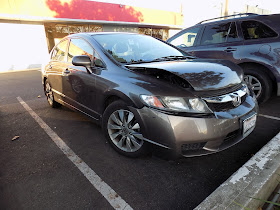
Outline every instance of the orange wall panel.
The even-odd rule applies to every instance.
[[[0,10],[0,14],[2,13],[11,14],[15,14],[15,11],[12,11],[15,9],[12,1],[11,4],[9,0],[0,0],[1,2]]]
[[[53,17],[57,14],[55,12],[49,9],[47,5],[45,0],[11,0],[15,2],[17,14],[21,15],[30,16],[49,17]]]

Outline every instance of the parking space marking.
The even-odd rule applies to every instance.
[[[271,119],[278,120],[280,121],[280,118],[272,116],[267,115],[259,114],[259,116]]]
[[[102,195],[110,204],[114,209],[118,209],[131,210],[132,208],[129,204],[124,201],[118,194],[95,173],[84,161],[75,154],[73,150],[71,150],[61,138],[42,120],[28,105],[28,104],[23,101],[21,97],[17,97],[17,99],[20,103],[29,113],[40,126],[48,135],[60,149],[68,158],[83,174],[89,181]]]

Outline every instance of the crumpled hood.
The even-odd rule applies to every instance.
[[[127,66],[128,68],[133,69],[143,69],[141,68],[150,69],[159,69],[167,71],[172,73],[184,79],[189,82],[192,87],[197,91],[201,91],[214,90],[226,88],[240,83],[243,73],[242,69],[240,67],[229,61],[224,60],[204,59],[194,59],[192,60],[166,61],[162,62],[157,62],[137,64],[132,64]]]

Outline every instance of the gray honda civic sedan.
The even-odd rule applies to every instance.
[[[152,148],[159,148],[178,157],[183,156],[189,157],[209,154],[221,151],[237,143],[249,135],[255,127],[258,110],[258,106],[254,95],[243,80],[243,72],[241,68],[230,61],[222,60],[198,59],[163,41],[148,36],[129,33],[105,33],[83,33],[70,35],[61,40],[52,50],[49,63],[42,70],[42,80],[44,89],[48,102],[51,107],[67,106],[86,115],[101,125],[106,138],[117,152],[130,157],[137,157],[145,154]]]

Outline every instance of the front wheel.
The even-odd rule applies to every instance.
[[[138,157],[146,154],[147,150],[147,142],[144,141],[144,138],[141,132],[141,128],[139,123],[136,119],[134,115],[128,108],[126,104],[122,101],[115,101],[107,107],[104,113],[103,118],[103,130],[107,139],[115,150],[121,154],[130,157]]]
[[[265,70],[261,69],[258,69],[258,67],[250,66],[248,66],[244,68],[244,80],[253,91],[256,96],[257,100],[259,103],[263,103],[269,99],[271,95],[272,91],[272,82],[270,78],[263,72]]]

